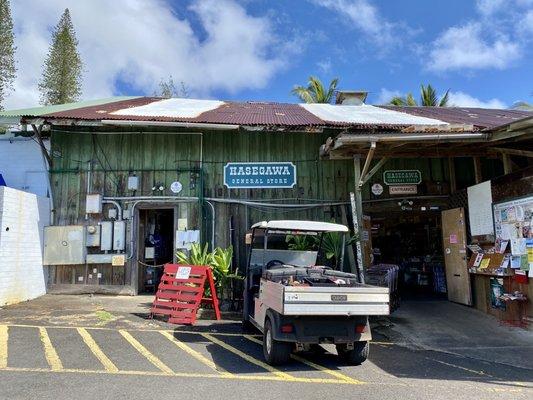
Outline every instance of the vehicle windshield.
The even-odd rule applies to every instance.
[[[291,265],[299,267],[322,266],[326,266],[337,270],[342,265],[344,241],[343,233],[339,232],[309,232],[260,230],[256,230],[253,244],[250,265],[261,266],[268,268],[273,265],[280,264]]]

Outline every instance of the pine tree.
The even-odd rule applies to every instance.
[[[154,96],[166,98],[171,98],[175,97],[182,98],[189,98],[189,90],[186,84],[181,80],[178,89],[171,74],[167,80],[161,79],[159,86],[159,90],[154,92]]]
[[[9,0],[0,0],[0,110],[3,110],[3,102],[8,91],[12,89],[16,71],[14,56],[16,48],[14,45],[13,22],[11,17],[10,4]]]
[[[82,68],[83,64],[77,48],[78,43],[68,8],[64,12],[52,35],[52,43],[43,66],[44,70],[39,86],[41,97],[41,104],[47,105],[62,104],[77,101],[81,94]]]

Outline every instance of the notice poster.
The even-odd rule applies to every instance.
[[[526,239],[522,238],[517,238],[519,239],[512,239],[511,242],[511,254],[515,256],[524,255],[526,254]]]
[[[494,231],[492,205],[491,181],[487,181],[467,188],[468,202],[468,207],[471,236],[482,235],[492,235]]]
[[[175,278],[178,279],[183,279],[185,280],[189,278],[191,271],[191,267],[187,267],[183,266],[184,267],[179,267],[177,270]]]
[[[488,267],[490,264],[490,258],[483,258],[481,262],[479,268],[480,270],[488,268]]]

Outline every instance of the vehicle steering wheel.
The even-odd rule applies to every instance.
[[[267,269],[269,269],[278,265],[283,266],[284,264],[284,262],[280,260],[275,259],[273,260],[268,261],[265,267]]]

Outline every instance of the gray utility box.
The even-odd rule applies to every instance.
[[[86,248],[85,237],[86,227],[79,225],[73,226],[49,226],[44,228],[44,256],[43,265],[74,265],[85,264]]]

